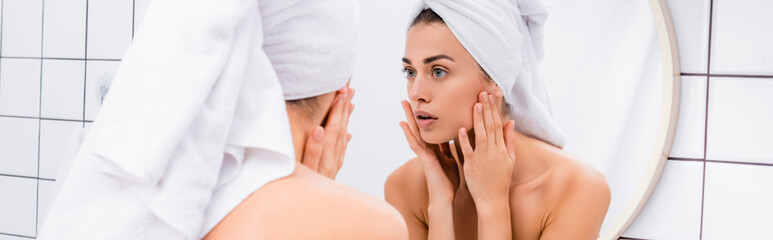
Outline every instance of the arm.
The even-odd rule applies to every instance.
[[[610,191],[604,177],[596,173],[589,175],[585,172],[582,177],[576,181],[567,188],[567,195],[550,217],[540,239],[544,240],[563,239],[598,239],[600,229],[607,212],[610,201]]]

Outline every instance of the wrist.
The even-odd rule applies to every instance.
[[[495,201],[494,200],[490,201],[483,202],[479,204],[476,204],[476,208],[478,213],[479,218],[484,219],[494,219],[505,216],[509,219],[510,213],[510,207],[508,199],[500,199]]]

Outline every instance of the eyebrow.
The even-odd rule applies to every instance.
[[[429,57],[423,60],[424,64],[428,64],[435,61],[442,59],[447,59],[453,62],[454,60],[453,58],[449,56],[444,54],[440,54],[435,56]],[[403,59],[402,57],[402,61],[408,64],[412,64],[410,60],[404,57]]]

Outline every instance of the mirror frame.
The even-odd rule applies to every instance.
[[[663,71],[662,75],[663,81],[662,101],[657,132],[654,146],[643,176],[633,196],[622,213],[618,216],[616,221],[604,232],[599,239],[607,240],[618,239],[637,217],[649,199],[659,180],[671,149],[678,119],[680,100],[681,73],[677,40],[670,13],[665,0],[648,0],[653,16],[659,40]]]

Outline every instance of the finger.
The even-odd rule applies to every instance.
[[[346,142],[346,138],[348,131],[348,124],[350,116],[351,102],[351,90],[350,88],[345,96],[344,105],[341,111],[342,116],[340,128],[338,134],[336,149],[336,156],[340,162],[344,154]]]
[[[420,133],[418,129],[415,117],[413,113],[412,107],[408,101],[403,100],[401,103],[404,110],[405,115],[406,119],[406,123],[408,124],[410,130],[412,131],[413,135],[419,143],[424,142],[418,137],[420,137]]]
[[[465,160],[466,161],[470,161],[470,159],[472,159],[473,150],[468,137],[467,135],[467,131],[465,128],[461,128],[458,133],[459,140],[458,144],[461,151]]]
[[[307,140],[301,162],[312,170],[317,171],[319,168],[319,164],[322,156],[323,148],[324,131],[323,127],[317,126],[319,127],[314,128],[311,133]]]
[[[404,120],[399,123],[401,128],[402,129],[411,149],[416,153],[419,149],[418,148],[419,146],[416,138],[411,130],[409,125]]]
[[[476,145],[476,149],[480,147],[485,146],[484,144],[486,137],[485,127],[484,125],[482,111],[482,103],[477,103],[474,105],[473,116],[473,126]]]
[[[514,122],[515,121],[511,120],[506,123],[505,130],[505,144],[507,147],[508,155],[511,159],[515,159],[514,138],[515,137]]]
[[[487,92],[483,97],[483,116],[486,133],[487,146],[492,147],[490,146],[495,146],[495,139],[494,128],[493,117],[491,113],[491,105],[490,96]]]
[[[498,102],[499,98],[497,96],[496,100],[493,95],[490,95],[490,101],[492,104],[492,115],[494,122],[494,126],[495,140],[497,145],[500,146],[505,146],[503,136],[503,132],[501,120],[501,117],[499,113],[499,108],[496,106],[499,106]]]

